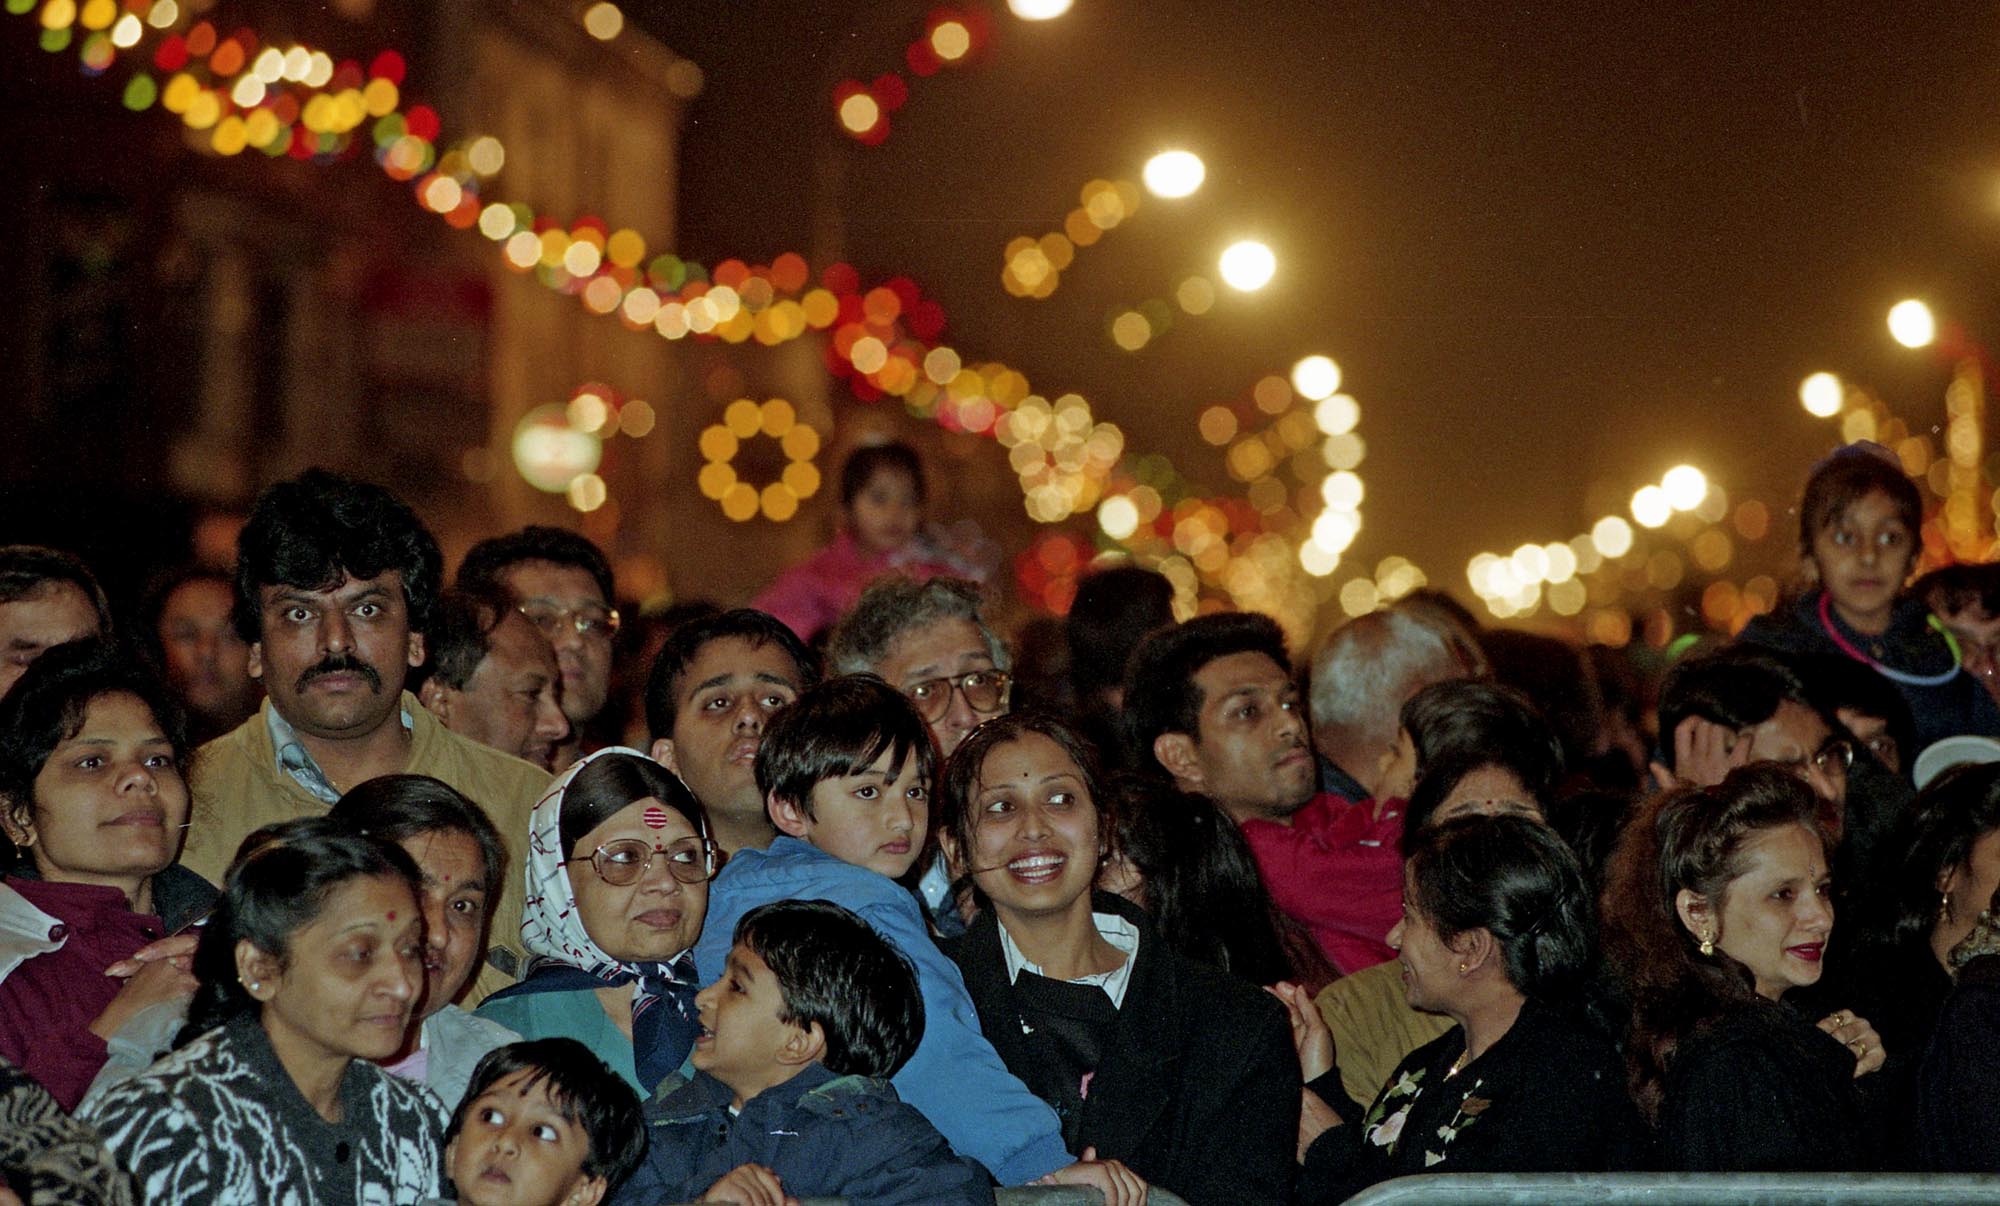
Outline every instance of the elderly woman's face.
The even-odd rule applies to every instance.
[[[1546,822],[1539,805],[1511,770],[1496,764],[1488,764],[1472,770],[1459,779],[1433,814],[1429,823],[1438,824],[1455,817],[1474,815],[1513,815],[1537,822]]]
[[[680,812],[651,797],[634,802],[587,833],[569,853],[568,871],[581,922],[589,936],[607,955],[624,962],[668,961],[691,947],[700,935],[708,901],[708,882],[683,883],[674,873],[675,860],[701,859],[701,837]],[[619,842],[638,842],[651,853],[650,862],[632,883],[621,885],[606,882],[592,862],[593,853]],[[601,859],[610,870],[610,858]]]

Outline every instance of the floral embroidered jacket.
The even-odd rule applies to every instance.
[[[1298,1199],[1304,1203],[1339,1202],[1382,1179],[1426,1172],[1531,1172],[1598,1171],[1634,1167],[1644,1158],[1644,1130],[1626,1092],[1624,1067],[1614,1047],[1577,1014],[1529,1000],[1512,1027],[1484,1053],[1451,1076],[1450,1069],[1465,1051],[1465,1035],[1458,1026],[1412,1053],[1398,1067],[1365,1113],[1340,1090],[1337,1070],[1313,1082],[1311,1086],[1342,1116],[1345,1124],[1321,1134],[1306,1154]]]

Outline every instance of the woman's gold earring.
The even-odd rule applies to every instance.
[[[1939,921],[1949,924],[1954,920],[1950,894],[1946,891],[1940,891]]]
[[[1715,949],[1713,939],[1708,936],[1704,936],[1701,940],[1699,947],[1700,953],[1705,957],[1713,956]]]

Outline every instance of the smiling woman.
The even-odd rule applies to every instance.
[[[204,928],[194,962],[199,984],[180,1049],[91,1102],[85,1110],[146,1201],[259,1201],[279,1184],[302,1206],[325,1202],[420,1200],[438,1192],[444,1118],[434,1097],[375,1066],[398,1049],[423,986],[419,875],[407,855],[387,841],[340,832],[340,822],[314,817],[271,826],[252,835],[227,874],[223,898]]]
[[[1781,767],[1754,764],[1732,772],[1716,787],[1670,792],[1630,822],[1610,865],[1606,895],[1606,956],[1628,984],[1634,1006],[1628,1053],[1635,1098],[1657,1125],[1660,1155],[1670,1168],[1698,1171],[1835,1170],[1868,1166],[1876,1130],[1865,1125],[1854,1079],[1881,1066],[1881,1045],[1872,1028],[1842,1010],[1817,1026],[1780,1000],[1788,989],[1818,982],[1834,920],[1827,867],[1828,844],[1812,789]]]
[[[107,1041],[132,1017],[152,1005],[179,1006],[193,989],[186,954],[141,962],[133,975],[113,977],[106,970],[200,915],[215,895],[205,882],[174,864],[190,812],[178,715],[164,691],[134,663],[102,643],[86,642],[56,647],[34,662],[0,705],[0,826],[20,853],[0,885],[0,1054],[42,1082],[66,1109],[73,1109],[108,1057]]]
[[[942,793],[943,838],[951,864],[990,903],[954,951],[984,1031],[1009,1069],[1057,1111],[1069,1150],[1121,1161],[1140,1176],[1193,1202],[1283,1202],[1290,1183],[1298,1123],[1299,1070],[1281,1006],[1246,983],[1171,950],[1141,910],[1119,897],[1092,891],[1117,830],[1098,787],[1093,753],[1067,726],[1033,714],[1014,714],[986,722],[967,737],[949,764]]]
[[[685,1061],[699,1029],[693,1001],[697,986],[690,951],[702,930],[718,859],[701,804],[671,771],[634,750],[614,747],[591,754],[559,778],[532,813],[528,873],[530,887],[521,940],[534,957],[522,982],[486,999],[476,1012],[529,1038],[570,1037],[584,1043],[646,1098]]]

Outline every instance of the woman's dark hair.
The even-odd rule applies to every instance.
[[[1423,832],[1463,779],[1478,771],[1495,768],[1509,772],[1522,784],[1526,792],[1526,802],[1533,804],[1541,818],[1546,820],[1550,811],[1549,787],[1535,787],[1537,772],[1547,769],[1533,753],[1522,759],[1516,749],[1501,749],[1488,753],[1463,751],[1426,763],[1415,784],[1405,808],[1401,846],[1404,857],[1408,858],[1422,840]]]
[[[1120,565],[1093,571],[1078,581],[1076,594],[1064,622],[1075,699],[1095,707],[1098,693],[1122,685],[1132,653],[1148,634],[1175,622],[1172,610],[1173,586],[1160,572],[1132,565]]]
[[[381,486],[348,479],[321,469],[311,469],[296,478],[269,486],[259,497],[239,538],[234,619],[239,634],[250,644],[261,640],[261,587],[282,584],[306,590],[331,590],[349,576],[366,580],[393,570],[399,574],[412,632],[428,633],[442,577],[442,557],[432,534],[408,506]]]
[[[1400,716],[1402,726],[1410,735],[1416,754],[1416,775],[1420,781],[1433,763],[1474,758],[1508,767],[1538,801],[1551,798],[1564,773],[1564,753],[1557,734],[1525,694],[1512,687],[1484,679],[1453,679],[1425,686],[1404,703]]]
[[[367,780],[345,793],[326,815],[346,823],[352,830],[399,845],[414,838],[444,832],[462,833],[473,840],[481,853],[483,886],[490,899],[496,898],[504,883],[507,855],[501,836],[484,809],[444,782],[422,774],[391,774]]]
[[[1181,954],[1261,986],[1287,979],[1320,984],[1337,976],[1311,937],[1275,909],[1247,843],[1235,824],[1205,797],[1180,792],[1151,775],[1125,774],[1114,777],[1105,789],[1115,821],[1112,845],[1132,866],[1143,882],[1143,907],[1166,943]]]
[[[1097,757],[1087,741],[1064,722],[1044,714],[1023,712],[1006,714],[980,724],[965,737],[947,761],[937,793],[938,815],[934,828],[954,839],[963,855],[973,851],[978,812],[976,800],[985,761],[995,749],[1036,733],[1054,742],[1076,766],[1097,818],[1100,843],[1108,854],[1117,850],[1117,820],[1114,803],[1102,792]]]
[[[578,770],[564,792],[559,819],[559,835],[565,857],[573,856],[584,837],[610,818],[636,802],[651,798],[681,814],[705,845],[711,839],[704,806],[675,774],[651,759],[633,754],[608,754],[591,760]]]
[[[1977,842],[2000,828],[2000,762],[1952,767],[1927,784],[1899,819],[1884,849],[1901,852],[1890,880],[1879,893],[1883,914],[1871,920],[1875,939],[1888,944],[1925,950],[1940,912],[1939,878],[1966,865]]]
[[[316,920],[334,891],[355,878],[394,878],[407,884],[413,897],[421,897],[421,875],[403,849],[381,838],[353,833],[340,821],[321,816],[298,819],[264,827],[246,838],[225,874],[221,895],[199,938],[192,969],[198,983],[176,1045],[182,1045],[217,1026],[261,1008],[239,980],[235,949],[243,940],[285,964],[291,959],[293,935]]]
[[[807,818],[813,817],[812,791],[817,784],[828,779],[862,773],[886,753],[892,778],[914,758],[920,779],[934,791],[937,783],[938,750],[928,725],[903,694],[872,673],[831,678],[810,689],[773,715],[759,746],[754,769],[759,792],[795,805]]]
[[[1802,559],[1810,564],[1816,535],[1838,521],[1854,503],[1877,491],[1888,496],[1896,508],[1897,516],[1914,538],[1921,528],[1923,509],[1920,494],[1895,455],[1879,444],[1864,442],[1844,446],[1823,459],[1814,468],[1804,488],[1800,508],[1800,546]]]
[[[842,467],[840,483],[840,500],[843,508],[851,508],[855,500],[877,473],[886,469],[905,473],[912,482],[917,502],[921,504],[926,501],[927,494],[920,456],[908,445],[897,440],[886,443],[863,446],[852,452]]]
[[[924,1007],[915,971],[909,961],[856,914],[826,900],[785,900],[754,907],[739,919],[732,940],[752,950],[767,964],[778,983],[781,999],[780,1021],[803,1028],[819,1023],[826,1045],[821,1061],[833,1074],[889,1078],[901,1069],[915,1051],[924,1031]]]
[[[525,1093],[541,1084],[560,1116],[583,1131],[588,1146],[580,1170],[585,1177],[602,1177],[611,1196],[641,1163],[647,1146],[642,1104],[632,1087],[580,1041],[563,1036],[512,1043],[492,1050],[480,1059],[445,1134],[447,1144],[459,1135],[472,1104],[493,1085],[517,1073],[529,1073],[520,1090]]]
[[[1421,831],[1406,864],[1412,905],[1446,942],[1476,928],[1489,931],[1499,946],[1507,980],[1526,997],[1547,1001],[1577,991],[1594,959],[1596,921],[1590,891],[1574,854],[1548,826],[1523,817],[1476,815],[1452,818]]]
[[[17,811],[32,809],[34,782],[57,746],[77,735],[85,722],[91,703],[106,694],[123,693],[135,696],[147,706],[171,745],[177,769],[185,776],[189,754],[183,713],[172,695],[138,655],[106,639],[92,638],[53,647],[34,660],[0,701],[0,806]]]
[[[1609,865],[1603,900],[1603,937],[1606,956],[1629,990],[1634,1010],[1627,1054],[1634,1098],[1649,1117],[1656,1117],[1662,1099],[1665,1070],[1679,1042],[1701,1026],[1735,1010],[1768,1006],[1756,993],[1751,970],[1718,949],[1706,956],[1679,917],[1676,898],[1683,889],[1696,893],[1719,917],[1725,906],[1729,885],[1747,870],[1743,851],[1757,833],[1797,825],[1805,828],[1827,849],[1832,848],[1821,822],[1821,803],[1810,787],[1786,769],[1768,764],[1754,764],[1734,770],[1716,787],[1680,789],[1658,797],[1626,826]]]

